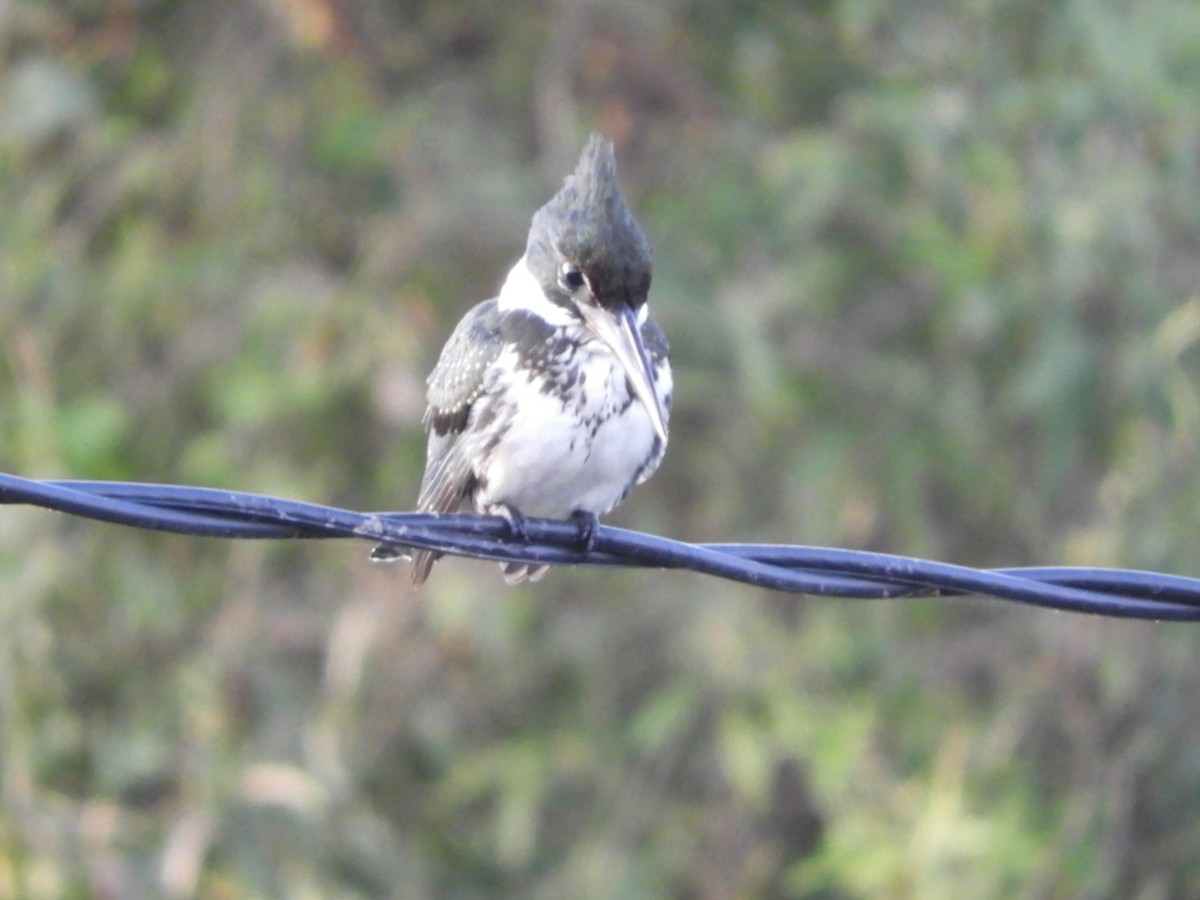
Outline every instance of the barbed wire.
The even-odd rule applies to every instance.
[[[503,518],[465,514],[365,513],[244,492],[171,485],[100,481],[41,481],[0,473],[0,503],[33,505],[99,521],[178,534],[237,539],[361,539],[473,558],[561,565],[614,566],[687,570],[778,591],[831,597],[868,600],[979,595],[1046,608],[1124,618],[1182,621],[1200,621],[1200,579],[1134,570],[1072,567],[1042,567],[984,570],[888,554],[806,546],[738,543],[690,544],[640,532],[600,525],[590,552],[582,551],[577,523],[526,518],[523,538],[517,538]]]

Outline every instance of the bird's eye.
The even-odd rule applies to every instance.
[[[571,292],[581,289],[585,284],[585,280],[584,276],[577,266],[568,262],[561,265],[559,272],[559,279],[562,286]]]

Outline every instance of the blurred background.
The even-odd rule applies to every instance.
[[[411,509],[421,473],[424,378],[458,317],[495,291],[522,250],[530,216],[557,188],[593,126],[615,138],[622,184],[657,253],[652,308],[672,340],[677,399],[666,463],[609,521],[684,539],[801,542],[881,550],[973,565],[1106,564],[1200,576],[1200,6],[1185,0],[975,0],[969,3],[563,0],[557,2],[0,0],[0,469],[25,476],[140,480],[226,487],[364,509]],[[237,543],[148,534],[28,509],[0,513],[0,895],[7,897],[442,897],[1177,898],[1200,884],[1200,629],[1047,613],[978,599],[866,603],[779,596],[681,573],[556,570],[539,585],[506,590],[494,564],[449,560],[414,594],[405,567],[369,566],[366,543]]]

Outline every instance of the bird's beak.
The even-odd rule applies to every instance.
[[[642,340],[635,310],[622,303],[619,312],[612,313],[597,305],[579,304],[578,308],[590,330],[611,349],[623,367],[635,394],[647,411],[657,434],[665,446],[668,437],[665,412],[654,387],[653,366]]]

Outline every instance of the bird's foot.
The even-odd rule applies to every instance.
[[[507,585],[516,585],[526,581],[539,581],[546,573],[550,567],[544,564],[513,562],[501,562],[500,566]],[[512,504],[502,503],[490,506],[485,510],[490,515],[495,515],[504,518],[508,525],[511,538],[525,543],[529,542],[524,515]]]
[[[576,522],[578,526],[578,535],[579,549],[585,554],[591,553],[595,545],[599,520],[596,513],[583,510],[575,510],[571,516]]]
[[[525,543],[529,542],[525,521],[525,516],[512,504],[500,503],[489,506],[486,513],[504,518],[509,526],[510,537]]]

